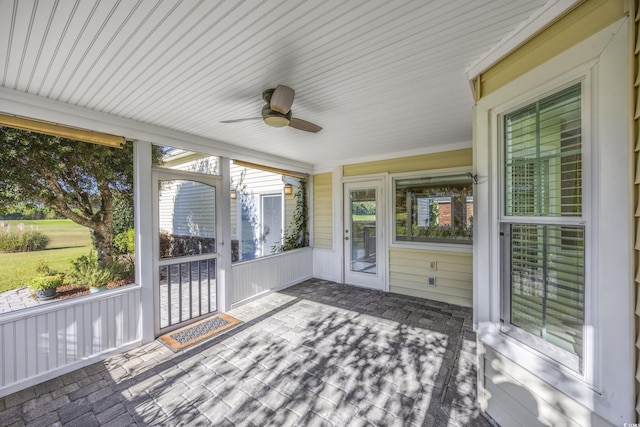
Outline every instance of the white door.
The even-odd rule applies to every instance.
[[[364,182],[344,183],[344,260],[344,283],[381,290],[385,290],[385,280],[386,248],[383,231],[384,217],[381,202],[382,181],[366,181]]]
[[[194,321],[201,317],[217,311],[217,296],[219,256],[218,246],[219,232],[219,198],[220,178],[176,170],[155,171],[153,173],[154,189],[153,205],[154,245],[154,266],[155,334],[159,335]]]

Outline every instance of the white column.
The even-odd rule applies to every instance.
[[[343,176],[343,167],[339,166],[334,169],[332,176],[333,218],[333,240],[334,262],[334,270],[333,274],[337,282],[344,283],[344,225],[343,188],[342,180]]]
[[[154,314],[153,273],[152,269],[153,263],[153,237],[152,204],[152,180],[151,176],[152,156],[152,143],[145,141],[136,141],[134,148],[134,179],[135,245],[136,283],[141,286],[141,315],[140,324],[143,343],[155,340],[154,323]]]
[[[219,240],[220,244],[218,247],[219,255],[218,260],[219,264],[217,281],[218,303],[218,311],[223,312],[230,310],[233,302],[231,263],[231,237],[230,200],[230,159],[226,157],[221,157],[220,166],[220,171],[222,178],[222,188],[218,189],[220,195],[219,202]]]

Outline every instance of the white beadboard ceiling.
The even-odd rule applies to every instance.
[[[546,5],[544,0],[261,0],[234,1],[225,0],[0,0],[0,82],[3,87],[146,123],[311,164],[319,170],[344,163],[471,146],[472,96],[465,69]],[[293,116],[315,122],[325,129],[314,135],[289,128],[270,128],[260,121],[223,124],[219,121],[260,116],[262,90],[282,83],[296,89]]]

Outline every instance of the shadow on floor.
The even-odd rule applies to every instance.
[[[33,412],[36,399],[50,409],[49,421],[72,425],[112,424],[167,425],[321,425],[334,426],[357,425],[399,426],[490,425],[475,406],[475,335],[471,329],[471,310],[453,305],[353,287],[314,279],[252,302],[228,313],[246,323],[197,346],[175,354],[156,342],[52,380],[23,395],[4,398],[4,411],[0,401],[0,419],[15,419],[26,423],[44,420],[40,412]]]

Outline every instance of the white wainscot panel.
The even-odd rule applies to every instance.
[[[4,396],[104,359],[110,355],[122,352],[137,346],[141,345],[140,288],[134,284],[118,289],[25,309],[0,315],[0,397]]]
[[[303,248],[232,265],[233,285],[233,298],[232,307],[236,307],[258,297],[299,283],[312,277],[312,248]]]

